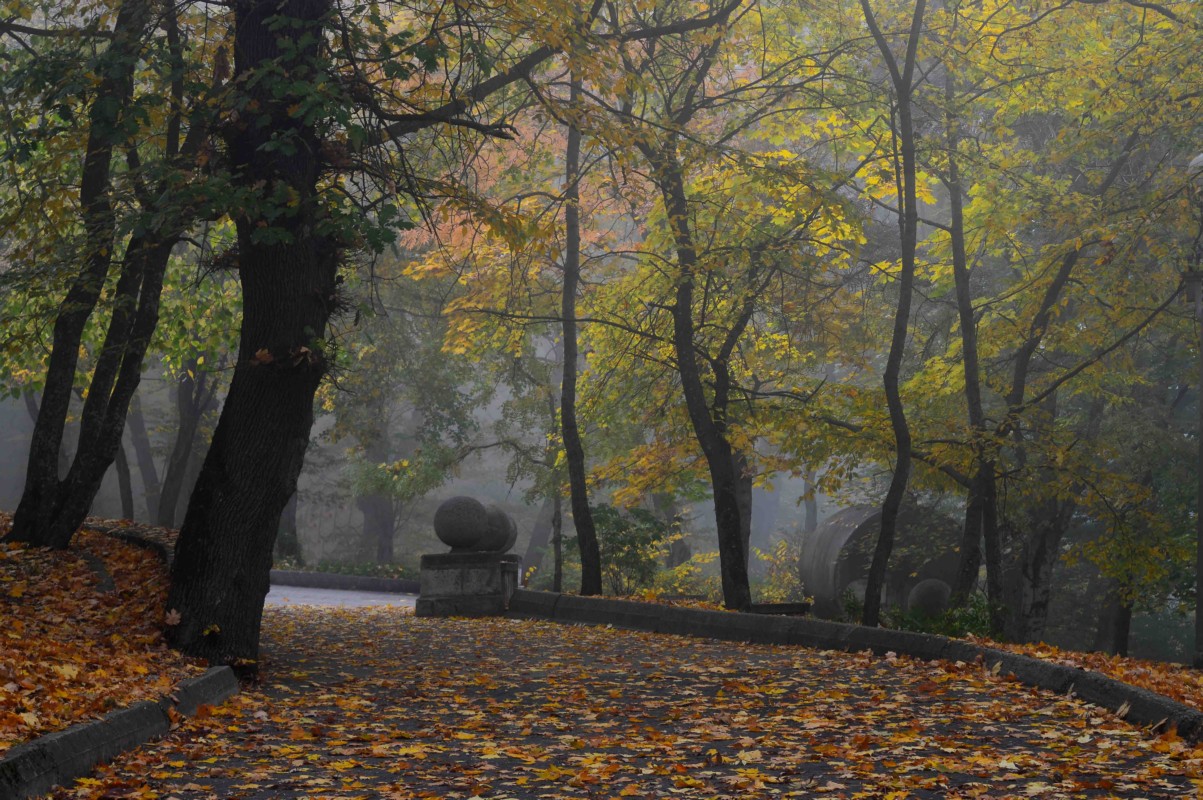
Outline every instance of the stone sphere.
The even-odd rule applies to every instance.
[[[933,578],[928,578],[917,583],[908,594],[907,602],[908,610],[919,611],[929,616],[936,616],[948,608],[951,595],[951,587],[944,581]]]
[[[503,553],[508,551],[515,543],[517,536],[517,527],[511,517],[499,507],[491,504],[487,508],[487,533],[478,540],[473,549],[480,551]]]
[[[444,501],[435,512],[433,523],[435,532],[439,539],[454,551],[474,550],[487,532],[488,526],[488,513],[484,505],[475,499],[467,496],[457,496]]]

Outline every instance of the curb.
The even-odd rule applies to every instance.
[[[518,589],[510,600],[507,616],[545,619],[558,622],[608,625],[658,633],[762,644],[797,645],[820,649],[856,652],[868,649],[878,655],[892,652],[925,660],[980,662],[995,673],[1029,686],[1071,696],[1106,709],[1136,726],[1148,726],[1155,732],[1173,729],[1185,740],[1203,743],[1203,713],[1167,697],[1082,668],[1071,667],[932,634],[874,628],[807,618],[776,617],[675,607],[631,601],[567,595]]]
[[[367,576],[346,575],[337,573],[330,573],[273,569],[270,573],[270,581],[272,585],[292,586],[297,587],[405,594],[419,594],[419,582],[415,580],[382,578]]]
[[[157,701],[143,701],[126,708],[111,712],[99,720],[76,724],[62,731],[46,735],[13,747],[0,761],[0,796],[8,800],[23,800],[41,795],[76,778],[87,775],[97,764],[111,759],[169,731],[171,727],[171,714],[194,715],[200,705],[216,705],[239,692],[239,683],[230,667],[215,667],[196,677],[181,682],[173,692]]]

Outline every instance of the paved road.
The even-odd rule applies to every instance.
[[[1173,737],[1152,737],[1108,714],[1074,700],[1016,684],[973,664],[931,664],[906,659],[715,641],[499,618],[469,620],[420,618],[385,607],[354,608],[274,607],[264,615],[264,680],[225,704],[185,721],[172,734],[101,768],[93,779],[55,793],[56,800],[449,800],[620,800],[624,798],[699,800],[775,800],[818,797],[873,800],[1152,798],[1194,798],[1203,757]]]
[[[405,594],[336,590],[272,585],[265,601],[266,606],[311,605],[316,606],[343,607],[394,606],[413,609],[417,599],[417,595]]]

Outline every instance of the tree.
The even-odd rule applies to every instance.
[[[243,290],[243,317],[237,363],[219,422],[181,529],[168,604],[182,619],[168,637],[177,648],[221,662],[252,664],[257,652],[259,623],[280,512],[295,489],[313,419],[313,397],[328,364],[322,337],[339,301],[339,268],[342,250],[359,242],[383,250],[402,213],[391,199],[401,186],[415,198],[421,195],[416,176],[408,170],[404,137],[438,126],[458,127],[496,135],[511,135],[504,125],[477,122],[473,106],[519,81],[556,52],[550,45],[531,46],[501,71],[484,41],[501,32],[485,8],[480,18],[461,16],[450,21],[459,40],[443,40],[441,11],[431,10],[429,35],[417,35],[409,25],[399,32],[377,12],[369,9],[366,19],[341,20],[328,0],[240,0],[235,3],[235,87],[227,103],[236,116],[225,128],[238,234],[237,259]],[[350,170],[370,184],[365,192],[350,196],[333,177]],[[539,8],[518,10],[573,28],[579,18]],[[448,61],[445,85],[407,80],[434,74],[442,58]],[[677,22],[680,28],[707,27],[714,20],[704,15]],[[616,36],[657,35],[653,25]],[[363,98],[348,109],[346,98]]]
[[[128,0],[119,5],[108,44],[89,67],[99,79],[87,113],[88,128],[79,187],[79,266],[56,316],[51,352],[29,456],[25,488],[8,538],[52,547],[65,547],[87,513],[104,476],[119,451],[128,405],[139,382],[145,355],[158,320],[163,278],[172,250],[196,217],[205,190],[189,183],[206,131],[206,105],[184,108],[184,52],[176,10],[156,18],[148,1]],[[60,478],[57,466],[81,345],[114,263],[118,264],[108,323],[91,371],[80,420],[78,444],[67,474]],[[165,39],[164,56],[153,64],[171,99],[162,118],[161,149],[151,148],[154,161],[144,163],[139,141],[141,121],[149,118],[153,102],[134,88],[140,84],[140,65],[150,32],[160,26]],[[123,149],[127,169],[121,180],[140,208],[133,212],[119,208],[114,158]],[[41,68],[36,59],[27,67],[36,73]],[[119,262],[114,255],[124,245]]]
[[[900,392],[900,373],[907,340],[915,270],[915,257],[918,240],[918,216],[916,140],[912,106],[918,60],[918,48],[923,36],[925,0],[916,0],[905,44],[905,56],[899,61],[867,0],[861,0],[862,13],[889,73],[892,92],[891,120],[896,120],[894,131],[894,169],[900,176],[898,183],[899,233],[902,255],[893,332],[883,380],[895,442],[895,462],[891,482],[882,506],[881,526],[869,572],[862,623],[875,627],[879,622],[881,594],[886,570],[896,534],[897,522],[910,474],[912,438]]]

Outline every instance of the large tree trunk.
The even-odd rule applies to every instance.
[[[900,69],[886,40],[881,32],[866,0],[861,0],[862,11],[883,56],[889,66],[897,104],[897,139],[899,166],[901,177],[899,222],[902,266],[899,278],[899,294],[890,349],[883,377],[883,382],[895,444],[895,464],[890,484],[882,506],[881,525],[868,576],[862,622],[871,627],[879,624],[882,589],[896,534],[897,522],[909,479],[911,464],[911,436],[900,392],[901,366],[908,334],[918,233],[916,138],[912,118],[913,77],[925,8],[924,0],[916,0],[908,37],[906,59]]]
[[[576,309],[576,295],[580,278],[580,245],[579,195],[581,131],[574,125],[569,125],[566,152],[565,225],[565,246],[563,266],[562,309],[563,368],[560,405],[561,429],[570,484],[571,509],[578,542],[582,569],[580,592],[583,596],[601,594],[602,588],[600,549],[589,503],[583,445],[579,430],[576,412],[578,353]],[[571,84],[570,101],[574,108],[580,91],[580,80],[574,79]]]
[[[72,495],[59,476],[58,464],[83,334],[109,274],[115,242],[116,218],[110,193],[114,147],[124,139],[122,118],[129,103],[143,35],[151,18],[149,0],[126,0],[118,10],[109,49],[100,56],[97,71],[100,76],[89,111],[89,126],[79,196],[84,232],[84,262],[60,307],[53,330],[51,355],[28,458],[25,486],[7,538],[60,549],[67,546],[91,504],[95,492],[85,499]],[[102,478],[112,458],[111,452],[99,473]],[[75,455],[88,448],[83,439]],[[64,508],[65,498],[71,507]]]
[[[241,188],[255,196],[236,219],[240,274],[244,304],[238,359],[216,431],[188,507],[176,549],[168,607],[179,612],[182,621],[168,632],[171,643],[183,652],[252,669],[257,659],[260,622],[281,511],[296,489],[313,421],[313,397],[327,366],[320,345],[335,301],[339,249],[333,240],[318,191],[320,139],[314,126],[290,112],[295,103],[309,103],[306,93],[322,69],[320,49],[331,8],[329,0],[238,0],[235,4],[235,82],[258,109],[229,132],[230,161]],[[290,147],[276,146],[283,138]]]

